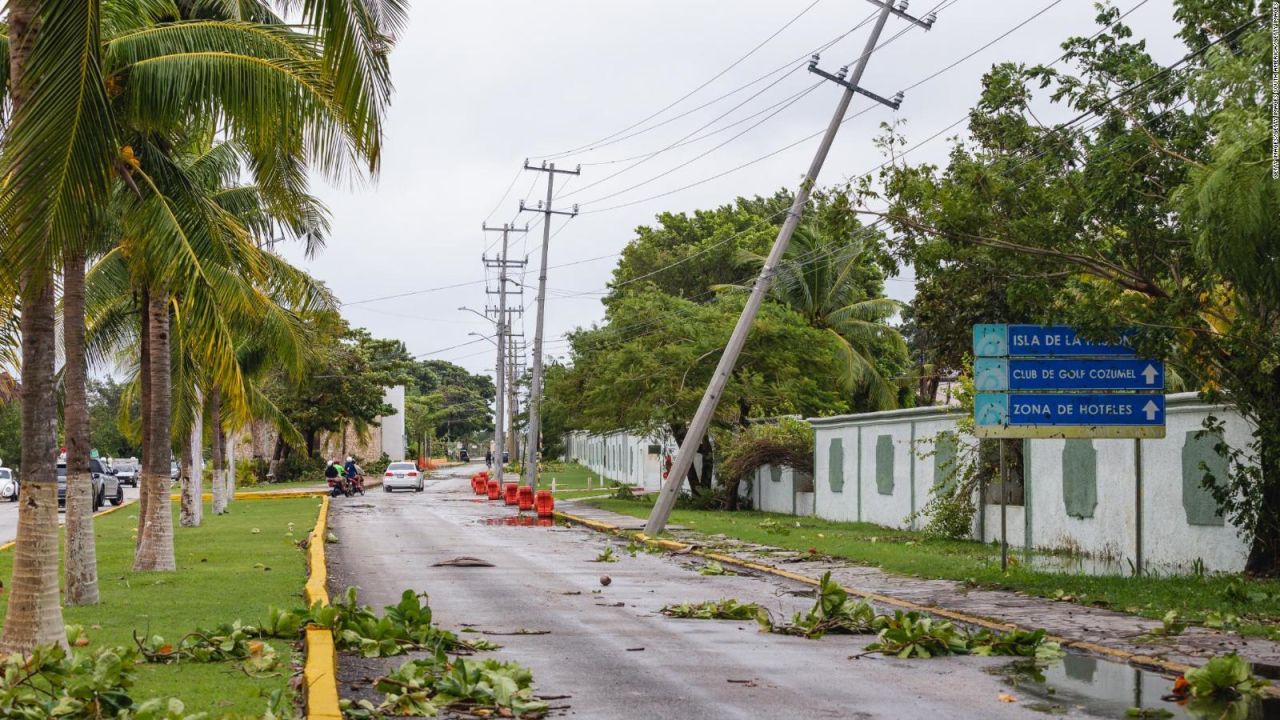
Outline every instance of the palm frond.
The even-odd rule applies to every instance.
[[[9,267],[49,269],[64,247],[84,247],[94,213],[107,198],[112,162],[117,149],[101,65],[100,21],[97,0],[56,0],[39,4],[34,40],[21,78],[11,78],[11,96],[21,98],[6,129],[3,160],[5,181],[0,188],[0,223],[6,236],[5,259]]]

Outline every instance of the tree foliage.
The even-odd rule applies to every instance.
[[[970,114],[970,139],[957,143],[944,170],[930,165],[888,167],[883,174],[891,221],[903,234],[895,249],[899,256],[952,286],[988,273],[999,280],[983,292],[994,301],[982,322],[1009,320],[1071,322],[1097,337],[1113,336],[1117,327],[1136,327],[1139,352],[1166,359],[1183,380],[1210,399],[1229,403],[1255,427],[1249,447],[1228,450],[1236,461],[1229,478],[1207,478],[1207,484],[1252,543],[1248,569],[1274,573],[1280,563],[1280,412],[1272,400],[1280,391],[1280,249],[1274,218],[1280,209],[1280,183],[1269,177],[1269,35],[1255,2],[1223,3],[1187,0],[1176,4],[1188,55],[1168,68],[1157,63],[1108,5],[1098,11],[1099,33],[1065,41],[1067,68],[999,65],[986,76],[981,97]],[[944,362],[953,362],[960,329],[969,324],[965,299],[931,294],[928,282],[916,316],[925,343],[935,343]],[[1037,89],[1048,91],[1048,100],[1080,113],[1077,119],[1056,127],[1042,127],[1029,108]],[[944,320],[948,307],[954,308],[956,322]]]

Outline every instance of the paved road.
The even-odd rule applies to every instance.
[[[639,553],[632,559],[618,546],[619,563],[592,563],[607,541],[603,536],[577,528],[506,527],[500,524],[512,509],[474,500],[466,479],[476,466],[455,469],[444,479],[430,483],[426,493],[382,494],[333,503],[331,524],[341,543],[330,545],[331,591],[358,584],[363,600],[377,606],[393,603],[405,588],[429,592],[436,622],[455,631],[468,624],[489,632],[549,631],[542,635],[507,635],[491,638],[505,647],[496,656],[531,665],[541,695],[569,695],[567,716],[589,718],[982,718],[1024,718],[1032,714],[1025,705],[1002,702],[998,696],[1010,689],[990,670],[1003,662],[975,657],[909,661],[873,656],[851,661],[870,638],[830,636],[820,641],[758,633],[754,622],[676,620],[658,613],[664,603],[732,598],[764,604],[778,616],[812,605],[812,599],[791,594],[809,589],[775,578],[704,576],[693,570],[688,559]],[[342,672],[344,696],[364,692],[380,668],[348,659]],[[494,563],[492,568],[433,567],[434,562],[470,555]],[[599,577],[607,573],[613,582],[602,588]],[[1082,708],[1069,708],[1070,715],[1084,716]],[[375,662],[392,667],[403,659]]]
[[[18,519],[18,502],[0,501],[0,544],[9,542],[15,539]],[[125,503],[138,499],[138,489],[126,486],[125,490]],[[59,512],[59,523],[63,522],[64,515]],[[108,502],[103,509],[112,507]]]

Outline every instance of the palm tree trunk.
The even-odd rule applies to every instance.
[[[148,303],[150,342],[151,397],[150,440],[142,480],[146,508],[139,518],[139,539],[133,569],[137,571],[174,571],[176,567],[173,539],[172,513],[169,500],[170,472],[171,378],[170,367],[169,306],[167,293],[152,291]]]
[[[21,296],[23,300],[20,321],[22,364],[22,497],[19,503],[17,532],[9,590],[8,607],[0,643],[0,653],[26,653],[38,645],[57,643],[66,645],[66,639],[60,603],[56,479],[56,399],[54,381],[55,310],[52,272],[23,272]],[[14,39],[13,53],[19,54],[19,28],[28,27],[35,13],[23,3],[10,5],[10,26]],[[17,68],[20,62],[15,58],[12,65]]]
[[[22,361],[21,375],[23,496],[20,502],[7,611],[0,640],[0,653],[27,653],[36,645],[54,643],[66,645],[59,593],[57,504],[56,499],[56,398],[54,382],[55,328],[54,286],[51,266],[22,272],[19,289],[22,306],[20,322]],[[27,84],[24,71],[37,37],[36,23],[40,7],[38,0],[12,0],[8,7],[8,19],[11,111],[16,113],[24,106]]]
[[[85,326],[84,304],[85,256],[82,250],[68,252],[64,262],[63,281],[64,352],[64,399],[65,437],[67,456],[65,536],[64,556],[66,604],[74,606],[98,604],[99,598],[93,513],[94,490],[89,471],[90,431],[86,393]]]
[[[219,388],[215,386],[211,392],[210,399],[210,429],[212,441],[212,477],[211,481],[213,498],[212,511],[215,515],[220,515],[226,512],[225,457],[225,434],[222,423],[221,402],[221,394]]]
[[[149,496],[145,490],[140,477],[149,463],[150,453],[151,394],[150,317],[150,290],[144,287],[140,294],[140,392],[139,417],[141,428],[141,466],[138,470],[139,474],[138,483],[140,489],[139,508],[139,521],[138,532],[135,538],[135,549],[141,542],[146,522]]]
[[[234,502],[234,498],[236,483],[236,456],[235,447],[238,440],[238,431],[229,434],[228,439],[224,441],[224,447],[226,454],[226,463],[224,497],[225,503],[228,505]]]
[[[182,477],[182,495],[180,513],[180,525],[184,527],[199,527],[202,523],[203,508],[202,493],[202,476],[203,402],[197,389],[195,403],[198,409],[194,414],[193,428],[189,438],[183,445],[182,462],[183,466]]]

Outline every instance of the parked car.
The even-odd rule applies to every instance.
[[[468,452],[466,449],[462,449],[459,453],[459,459],[463,462],[470,462],[470,457]]]
[[[140,466],[136,458],[120,458],[115,460],[111,463],[111,467],[114,471],[119,481],[122,485],[126,484],[132,487],[138,487]]]
[[[178,464],[176,460],[171,460],[171,466],[170,473],[171,481],[177,481],[180,476],[180,469]]]
[[[120,505],[124,500],[123,488],[114,474],[102,463],[96,458],[91,458],[89,464],[93,493],[92,510],[96,512],[108,501],[115,505]],[[59,506],[65,508],[67,467],[65,462],[60,461],[57,465],[57,494]]]
[[[408,461],[391,462],[384,473],[383,486],[385,492],[391,492],[395,489],[411,489],[418,493],[424,490],[424,476],[419,472],[415,463]]]
[[[10,468],[0,467],[0,499],[15,501],[18,499],[19,491],[19,483],[16,471]]]

